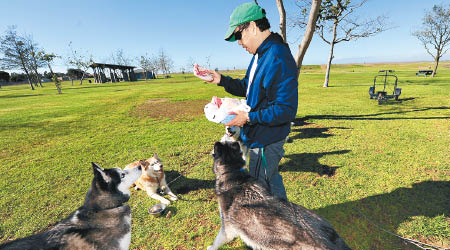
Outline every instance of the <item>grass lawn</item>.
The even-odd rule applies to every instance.
[[[28,85],[0,87],[0,196],[0,243],[44,230],[67,216],[82,204],[93,177],[91,166],[92,160],[105,168],[122,167],[135,160],[147,158],[157,153],[164,163],[168,182],[182,174],[170,187],[181,199],[170,204],[171,218],[148,216],[147,209],[157,203],[143,192],[133,190],[129,204],[132,208],[132,236],[131,249],[204,249],[212,243],[220,227],[220,221],[214,191],[214,177],[210,152],[215,141],[219,140],[224,132],[223,126],[207,121],[203,114],[203,107],[215,95],[221,97],[230,96],[220,87],[205,83],[190,75],[175,74],[173,78],[134,82],[96,84],[63,82],[62,95],[58,95],[54,83],[46,83],[44,87],[31,91]],[[285,144],[286,153],[280,164],[289,200],[313,210],[328,220],[353,249],[418,249],[381,229],[443,248],[450,246],[450,62],[442,62],[435,78],[416,77],[415,72],[432,63],[410,63],[362,65],[332,65],[330,88],[322,88],[325,70],[317,66],[304,67],[299,80],[299,110],[290,136],[292,143]],[[397,73],[402,94],[399,101],[391,100],[381,106],[369,98],[368,91],[379,69],[394,69]],[[221,249],[246,249],[239,239],[226,245]],[[242,76],[243,72],[233,72],[232,76]]]

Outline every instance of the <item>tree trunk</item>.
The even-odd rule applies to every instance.
[[[302,63],[304,57],[314,34],[317,20],[321,4],[321,0],[313,0],[306,29],[303,39],[299,47],[296,57],[296,62],[298,69],[298,73],[299,75],[301,69]]]
[[[48,63],[48,65],[50,72],[53,77],[55,81],[55,85],[57,89],[58,93],[58,94],[62,94],[61,88],[61,84],[60,84],[56,74],[53,73],[50,63]]]
[[[326,73],[324,82],[323,87],[328,87],[329,80],[329,76],[330,72],[331,64],[333,57],[334,43],[331,43],[330,48],[330,53],[327,65]]]
[[[285,9],[283,4],[283,0],[276,0],[278,10],[280,17],[280,25],[279,23],[280,31],[281,35],[285,43],[286,42],[287,44],[286,29],[286,14]]]
[[[24,65],[23,64],[23,69],[26,74],[28,82],[30,85],[32,90],[36,90],[35,89],[33,85],[31,77],[28,71]]]
[[[81,78],[80,81],[80,85],[82,85],[85,74],[86,73],[83,73]]]
[[[39,87],[36,75],[33,73],[30,75],[33,83],[35,87]]]
[[[57,81],[57,77],[55,74],[55,85],[57,89],[58,93],[58,94],[62,94],[61,88],[61,84],[60,84],[58,79]]]
[[[440,57],[438,56],[436,56],[434,69],[432,74],[431,77],[434,77],[437,71],[438,66]]]
[[[27,79],[30,85],[32,90],[35,90],[32,82],[30,78],[30,75],[27,73],[26,72],[27,78]]]
[[[34,71],[36,75],[36,81],[39,83],[40,87],[43,87],[42,82],[42,80],[38,72],[37,73],[37,69],[34,69]]]
[[[330,70],[331,66],[332,59],[334,58],[333,53],[335,42],[337,26],[337,25],[336,21],[333,27],[333,37],[330,43],[330,53],[327,65],[327,68],[324,82],[323,87],[328,87]]]

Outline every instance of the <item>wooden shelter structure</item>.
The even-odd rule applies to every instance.
[[[136,67],[130,66],[110,64],[94,63],[89,66],[93,69],[94,75],[95,83],[116,82],[125,81],[136,81],[137,79],[133,69]],[[109,73],[109,78],[107,77],[106,73]]]

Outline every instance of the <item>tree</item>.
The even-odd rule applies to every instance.
[[[52,79],[53,77],[52,73],[45,70],[44,69],[43,77],[48,79]]]
[[[358,16],[355,15],[355,11],[366,3],[368,0],[358,0],[354,1],[348,0],[323,0],[321,4],[316,24],[316,34],[320,36],[323,41],[330,45],[330,52],[327,64],[327,68],[323,86],[328,88],[331,64],[334,57],[334,46],[339,43],[373,36],[388,29],[386,25],[387,16],[379,16],[375,18],[360,21]],[[302,9],[300,18],[298,20],[297,25],[302,28],[306,26],[306,6],[311,4],[311,0],[298,0],[297,5]]]
[[[12,72],[11,74],[10,81],[13,82],[21,82],[26,80],[27,78],[26,74],[22,73],[16,73]]]
[[[156,80],[157,76],[158,75],[156,75],[159,69],[159,60],[157,56],[152,55],[150,61],[150,63],[151,69],[153,73],[153,76]]]
[[[82,53],[77,51],[72,48],[72,42],[69,43],[70,54],[67,58],[67,63],[77,68],[82,74],[80,80],[80,85],[82,85],[84,77],[85,77],[87,71],[90,67],[91,64],[94,63],[92,55],[87,56],[87,51],[86,53]]]
[[[9,82],[10,78],[10,74],[9,73],[4,71],[0,71],[0,89],[1,87],[1,83],[4,82]]]
[[[0,71],[0,81],[2,81],[9,82],[10,80],[10,75],[9,73],[4,71]]]
[[[194,58],[190,57],[187,59],[186,66],[187,71],[192,71],[194,66],[195,62]]]
[[[165,51],[161,48],[158,55],[158,67],[162,72],[163,74],[167,74],[166,75],[170,73],[173,67],[173,61]]]
[[[132,63],[132,58],[131,60],[128,56],[127,57],[123,51],[123,49],[119,48],[121,49],[118,49],[112,54],[111,59],[112,57],[113,64],[119,65],[123,65],[128,66]]]
[[[421,41],[427,52],[429,54],[433,57],[434,61],[434,69],[432,75],[433,78],[436,73],[440,58],[447,52],[448,48],[446,48],[450,43],[450,5],[448,5],[449,9],[445,9],[445,6],[441,5],[434,5],[431,12],[427,10],[423,19],[422,26],[419,30],[415,31],[412,35],[417,37]]]
[[[34,90],[30,74],[28,67],[30,63],[30,57],[25,41],[23,37],[18,35],[16,31],[16,26],[9,26],[8,29],[3,37],[0,37],[0,52],[4,55],[0,60],[0,67],[7,69],[19,69],[24,71],[29,84],[30,84],[32,90]]]
[[[82,77],[84,73],[82,70],[71,68],[70,67],[67,71],[67,75],[68,75],[74,78],[78,79]]]
[[[41,55],[40,54],[42,60],[46,62],[49,68],[51,76],[55,82],[55,85],[57,89],[58,93],[58,94],[62,94],[61,87],[61,85],[57,76],[53,71],[51,65],[51,64],[53,61],[57,56],[54,54],[53,53],[47,54],[43,52]]]
[[[150,56],[146,53],[145,55],[140,57],[141,58],[137,58],[137,60],[139,63],[140,67],[144,70],[145,74],[145,78],[147,81],[147,74],[148,72],[152,72],[152,76],[153,78],[153,74],[157,71],[158,67],[158,59],[153,55]]]
[[[140,58],[138,58],[139,66],[144,70],[145,76],[145,80],[147,80],[147,76],[149,71],[150,71],[150,59],[146,53],[145,56],[140,56]]]

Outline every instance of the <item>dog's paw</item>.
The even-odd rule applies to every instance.
[[[178,197],[174,195],[172,196],[171,194],[169,197],[170,200],[174,201],[178,200]]]
[[[170,201],[166,199],[164,200],[161,201],[161,202],[166,205],[170,205]]]

